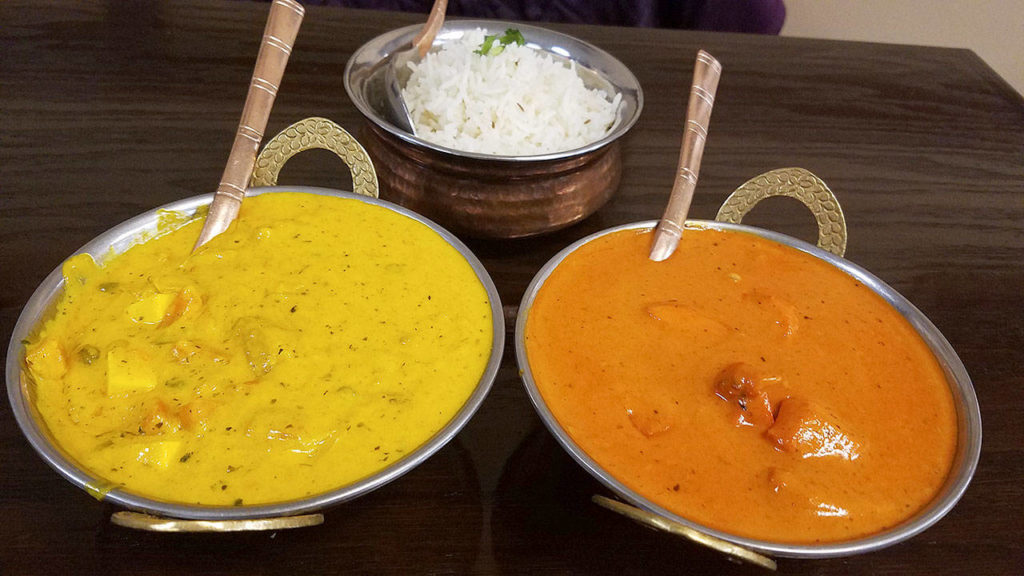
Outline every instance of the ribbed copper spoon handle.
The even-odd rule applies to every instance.
[[[655,231],[649,258],[654,261],[664,261],[674,252],[680,239],[696,186],[714,100],[722,70],[721,64],[707,52],[700,50],[697,55],[686,115],[686,129],[683,136],[677,172],[667,207]]]
[[[273,0],[270,10],[241,118],[225,169],[196,244],[194,250],[225,230],[237,216],[251,175],[260,143],[293,46],[304,15],[304,9],[296,0]]]

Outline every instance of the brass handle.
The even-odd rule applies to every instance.
[[[271,6],[241,118],[227,163],[196,246],[200,246],[224,230],[237,217],[275,98],[304,15],[304,8],[294,0],[274,0]]]
[[[119,526],[146,531],[161,532],[222,532],[278,530],[320,525],[324,522],[324,516],[318,513],[314,514],[259,519],[210,521],[206,520],[186,520],[160,517],[129,511],[120,511],[111,515],[111,522]]]
[[[751,179],[735,190],[725,201],[716,216],[716,221],[740,224],[743,217],[760,201],[770,196],[787,196],[798,200],[808,207],[814,216],[818,225],[818,247],[840,257],[845,254],[847,243],[847,229],[844,215],[838,201],[833,193],[822,180],[807,170],[800,168],[783,168],[767,172]]]
[[[325,118],[311,117],[295,123],[281,131],[268,142],[256,160],[252,180],[252,186],[272,186],[277,184],[281,169],[290,158],[302,151],[315,148],[329,150],[335,153],[349,168],[352,176],[353,192],[374,198],[378,197],[378,180],[371,160],[365,149],[346,131],[337,124]]]
[[[599,495],[594,495],[591,501],[605,508],[620,514],[650,528],[683,537],[724,554],[736,560],[753,564],[773,571],[777,569],[777,564],[772,558],[748,549],[715,537],[639,508]]]

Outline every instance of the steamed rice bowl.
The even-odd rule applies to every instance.
[[[508,44],[499,53],[484,55],[477,52],[485,42],[485,30],[468,30],[460,39],[446,43],[439,51],[428,54],[420,63],[410,63],[412,73],[402,93],[419,137],[436,144],[463,151],[508,156],[529,156],[564,151],[584,146],[605,136],[614,123],[622,95],[587,88],[576,71],[574,62],[563,63],[552,56],[524,45]]]

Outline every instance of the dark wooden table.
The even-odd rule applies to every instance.
[[[712,51],[725,66],[691,217],[710,219],[731,189],[767,169],[789,166],[806,167],[828,182],[843,202],[850,230],[848,258],[874,272],[922,309],[954,345],[973,378],[984,418],[984,447],[974,481],[957,507],[933,528],[908,542],[864,556],[820,561],[780,560],[784,573],[935,574],[1007,574],[1024,572],[1024,375],[1024,100],[973,53],[961,50],[673,31],[551,25],[609,50],[636,73],[645,91],[644,115],[624,141],[624,175],[618,195],[593,217],[567,230],[531,240],[468,242],[491,272],[505,305],[516,305],[535,271],[562,247],[600,228],[659,216],[673,179],[692,60],[698,47]],[[48,468],[23,438],[5,401],[0,407],[0,574],[254,574],[357,573],[602,574],[757,573],[705,549],[640,527],[589,503],[590,494],[606,492],[561,450],[534,414],[520,383],[510,346],[498,378],[482,409],[452,443],[410,474],[356,501],[331,509],[323,526],[293,531],[224,535],[157,535],[113,527],[108,520],[112,508],[87,496]],[[152,207],[216,188],[240,113],[267,7],[256,2],[11,1],[0,2],[0,338],[6,344],[20,310],[40,281],[70,253],[104,230]],[[352,50],[383,31],[420,20],[418,16],[310,7],[268,128],[270,134],[305,116],[326,116],[357,132],[363,121],[343,90],[342,71]],[[281,183],[350,188],[347,172],[329,153],[299,155],[284,171]],[[757,209],[747,221],[810,240],[812,223],[796,202],[773,201]]]

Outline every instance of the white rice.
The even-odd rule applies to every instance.
[[[464,151],[509,156],[527,156],[570,150],[603,138],[614,122],[622,94],[608,95],[604,91],[587,89],[575,70],[575,63],[566,65],[547,54],[525,46],[510,44],[499,54],[486,56],[474,53],[484,41],[485,31],[479,29],[465,33],[459,40],[445,43],[439,51],[430,53],[419,64],[411,63],[412,74],[402,94],[412,116],[418,136],[433,143]]]

